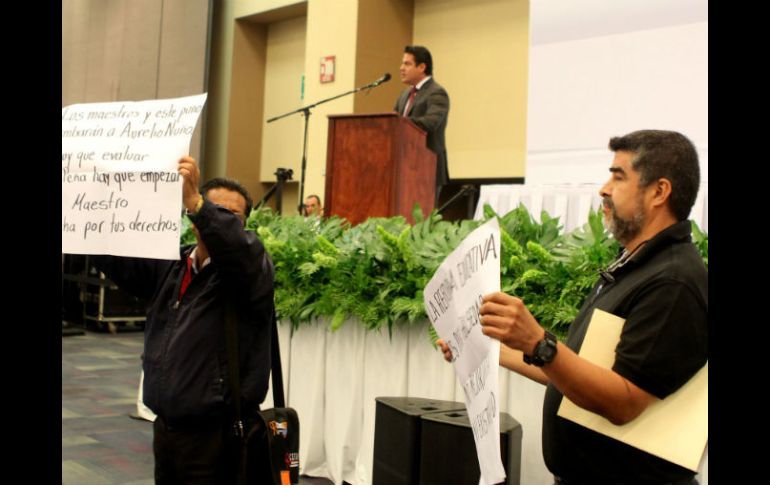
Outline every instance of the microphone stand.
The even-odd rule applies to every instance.
[[[474,185],[463,185],[460,190],[452,197],[441,206],[437,211],[440,214],[449,206],[454,203],[454,201],[463,196],[468,194],[468,219],[472,219],[474,206],[473,201],[473,195],[479,191]]]
[[[277,178],[277,181],[263,197],[257,205],[259,207],[266,203],[275,192],[276,195],[276,211],[278,214],[282,214],[282,187],[286,180],[291,180],[293,175],[293,169],[278,168],[274,174]]]
[[[311,109],[319,105],[366,89],[370,89],[390,79],[388,74],[387,79],[379,80],[361,87],[355,88],[349,91],[317,102],[312,104],[269,119],[265,122],[269,123],[273,122],[296,113],[304,113],[304,129],[303,144],[301,166],[300,189],[298,212],[303,216],[304,202],[304,191],[306,167],[307,137],[308,139],[308,121],[311,114]]]

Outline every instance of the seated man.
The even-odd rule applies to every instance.
[[[314,194],[307,196],[303,207],[304,217],[314,216],[323,217],[323,209],[321,203],[320,196]]]

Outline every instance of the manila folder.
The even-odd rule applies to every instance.
[[[578,407],[565,396],[558,411],[557,415],[600,433],[696,472],[708,439],[708,362],[684,386],[663,400],[656,400],[635,419],[624,425],[615,425],[599,415]],[[624,319],[596,308],[593,315],[582,346],[579,355],[589,361],[610,370],[615,360],[615,349],[620,339]]]

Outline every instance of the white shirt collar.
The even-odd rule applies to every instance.
[[[422,87],[432,76],[426,76],[426,77],[422,79],[419,83],[415,85],[416,89],[419,91]]]
[[[202,263],[200,268],[197,267],[196,252],[197,254],[197,246],[190,252],[189,258],[192,258],[192,265],[193,273],[197,274],[201,270],[211,262],[211,256],[207,257]]]

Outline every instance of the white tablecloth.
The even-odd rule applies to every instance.
[[[565,231],[570,231],[586,223],[590,208],[598,209],[602,200],[598,193],[602,185],[597,184],[563,185],[491,185],[481,186],[478,202],[474,218],[483,219],[483,207],[486,202],[501,216],[516,208],[522,202],[536,220],[540,222],[540,214],[543,209],[552,217],[559,216]],[[689,218],[694,220],[703,231],[708,231],[708,184],[702,184]]]
[[[290,324],[284,321],[279,327],[283,371],[288,405],[296,409],[300,418],[300,473],[328,478],[338,485],[344,480],[353,485],[371,485],[373,459],[375,398],[381,396],[419,397],[464,402],[462,390],[456,383],[451,365],[445,363],[439,351],[432,349],[425,324],[395,328],[391,340],[386,333],[367,332],[359,323],[348,321],[336,332],[327,331],[328,320],[302,326],[291,338]],[[599,207],[599,185],[559,186],[494,185],[482,187],[475,218],[481,219],[484,201],[488,203],[502,216],[522,202],[540,221],[539,212],[544,209],[552,216],[559,216],[565,230],[569,231],[585,223],[590,207]],[[553,479],[543,463],[541,442],[542,408],[545,387],[501,368],[499,380],[502,410],[510,414],[522,425],[523,433],[521,465],[521,485],[552,485]],[[703,184],[690,217],[704,230],[708,230],[707,185]],[[699,471],[700,485],[708,485],[708,453],[706,449]],[[272,407],[272,390],[270,390],[262,408]]]
[[[419,397],[464,402],[462,390],[456,383],[451,365],[445,363],[439,351],[432,348],[425,324],[396,328],[390,340],[385,329],[382,333],[366,331],[359,323],[348,321],[336,333],[325,329],[329,321],[301,327],[291,338],[289,323],[278,325],[288,405],[296,409],[300,418],[300,447],[301,473],[329,478],[337,485],[344,480],[353,485],[371,485],[373,459],[375,398],[381,396],[400,396]],[[523,433],[521,465],[521,485],[552,485],[553,479],[543,463],[541,443],[542,405],[545,387],[501,368],[499,380],[502,411],[510,414],[522,425]],[[701,464],[699,478],[701,485],[707,485],[707,452]],[[262,408],[272,407],[271,390]]]
[[[462,389],[456,384],[452,369],[432,347],[424,324],[394,330],[392,339],[385,333],[366,332],[359,323],[348,322],[337,332],[329,332],[324,321],[303,326],[291,338],[289,323],[279,325],[287,403],[298,411],[301,423],[300,442],[301,472],[312,476],[323,476],[341,485],[343,480],[355,485],[371,485],[373,457],[375,398],[381,396],[408,396],[464,402]],[[564,185],[554,186],[493,185],[482,186],[475,218],[481,219],[484,202],[488,203],[502,216],[522,202],[538,220],[543,209],[552,216],[559,216],[565,231],[569,231],[587,222],[589,208],[600,207],[599,185]],[[542,406],[544,387],[514,373],[500,369],[501,410],[508,413],[521,423],[523,429],[521,485],[552,485],[552,479],[543,462],[541,443]],[[704,231],[708,231],[708,184],[703,184],[690,216]],[[708,455],[706,450],[698,478],[702,485],[707,485]],[[263,407],[272,407],[271,390]]]

